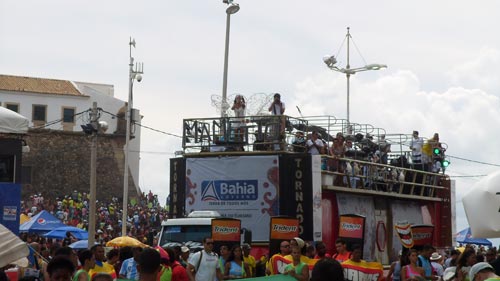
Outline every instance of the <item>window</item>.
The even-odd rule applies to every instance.
[[[62,110],[62,118],[64,123],[75,123],[75,108],[71,108],[65,107]]]
[[[46,122],[46,110],[47,106],[45,105],[33,105],[33,121],[39,121]]]
[[[15,103],[5,103],[5,107],[8,109],[13,111],[19,113],[19,104]]]

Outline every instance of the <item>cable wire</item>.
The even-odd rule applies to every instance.
[[[460,175],[462,176],[457,175],[453,176],[454,175],[449,175],[450,178],[469,178],[480,177],[484,177],[488,175]]]
[[[499,167],[500,167],[500,164],[496,164],[490,163],[479,161],[463,158],[455,156],[447,155],[445,156],[451,158],[452,158],[464,161],[475,163],[479,164],[492,166]]]
[[[46,124],[39,126],[29,128],[31,129],[41,129],[49,126],[54,125],[58,123],[63,122],[64,118],[62,118],[48,122]],[[92,111],[89,109],[78,113],[76,113],[71,117],[75,117],[90,111]]]
[[[351,35],[351,39],[355,47],[355,48],[362,59],[364,62],[366,66],[367,64],[367,63],[365,59],[361,53],[353,38],[352,37]]]
[[[167,135],[179,138],[181,138],[183,137],[172,133],[170,133],[157,129],[144,125],[141,124],[134,121],[133,124],[150,130],[161,133]],[[117,116],[117,115],[107,111],[101,109],[102,113],[106,113],[114,117],[122,120],[126,120],[126,118]]]

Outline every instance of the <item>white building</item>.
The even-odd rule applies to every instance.
[[[30,77],[14,76],[0,74],[0,105],[21,114],[30,120],[30,128],[42,128],[77,132],[82,130],[81,126],[90,123],[89,112],[93,103],[97,101],[97,106],[102,109],[100,112],[99,121],[106,121],[109,127],[105,134],[125,134],[126,123],[125,116],[127,103],[114,97],[114,89],[113,85],[91,83]],[[129,172],[137,189],[138,194],[140,194],[139,185],[139,153],[129,153]],[[138,152],[140,147],[141,126],[133,125],[131,132],[133,137],[129,143],[129,151]],[[141,117],[138,110],[133,110],[135,123],[140,123]]]

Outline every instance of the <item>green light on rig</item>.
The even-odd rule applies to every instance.
[[[435,156],[436,155],[441,155],[442,153],[441,149],[439,148],[434,148],[433,152]]]
[[[441,164],[443,168],[447,168],[450,164],[451,163],[447,160],[443,160]]]

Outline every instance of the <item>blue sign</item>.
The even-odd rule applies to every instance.
[[[213,180],[211,181],[202,181],[202,201],[237,201],[235,200],[244,201],[254,201],[258,199],[258,180]]]

